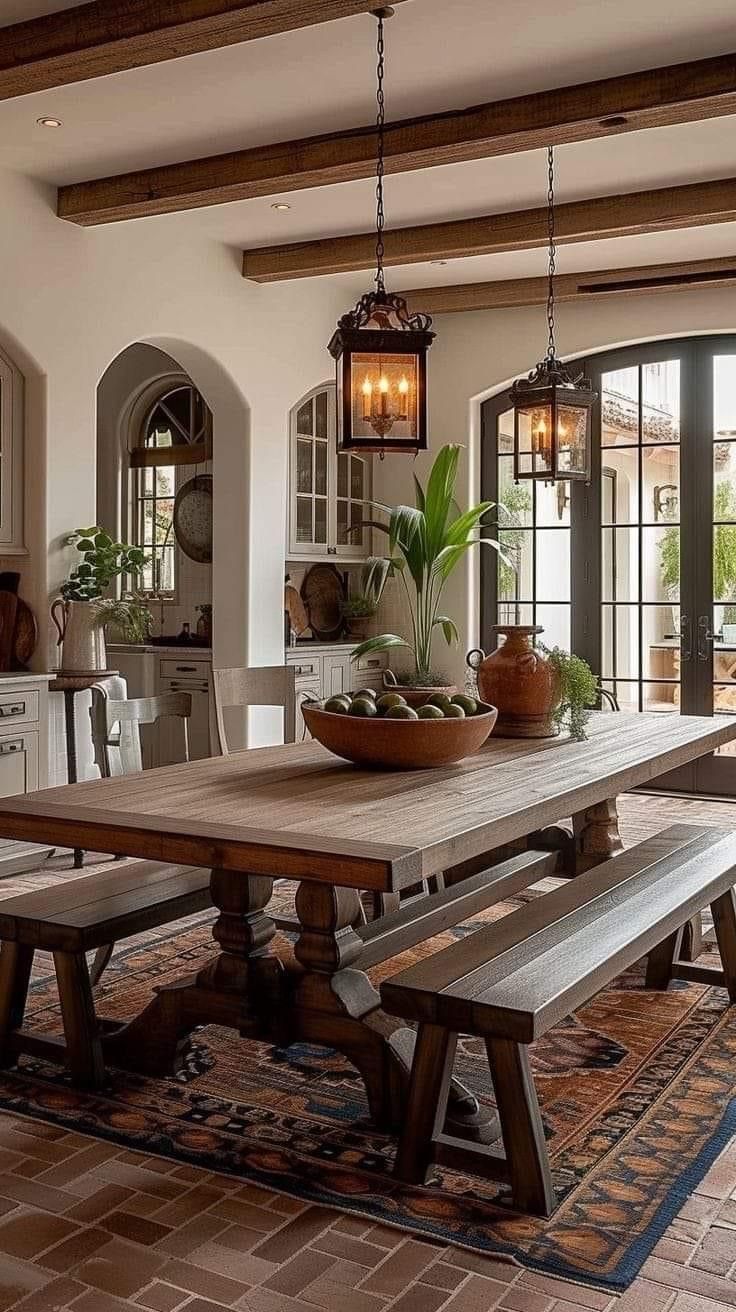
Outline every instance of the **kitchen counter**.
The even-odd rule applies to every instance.
[[[287,646],[285,651],[290,652],[330,649],[334,649],[338,648],[352,650],[361,643],[365,639],[349,639],[319,640],[316,639],[300,640],[293,646]]]
[[[179,656],[185,654],[192,657],[207,659],[211,657],[213,650],[209,647],[202,647],[191,644],[177,644],[166,646],[155,644],[107,643],[107,651],[113,653],[131,653],[154,654],[158,653],[168,656]]]

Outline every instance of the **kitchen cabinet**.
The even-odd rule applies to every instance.
[[[365,560],[371,551],[371,532],[358,526],[371,515],[372,477],[372,457],[358,453],[336,453],[336,389],[334,384],[325,384],[310,393],[292,410],[290,424],[288,556],[290,560],[323,560],[351,562]]]
[[[0,674],[0,798],[34,791],[48,785],[48,683],[53,676],[16,673]],[[0,878],[37,868],[52,849],[24,842],[0,840]]]
[[[124,644],[109,644],[110,661],[125,679],[129,697],[157,696],[172,692],[188,692],[192,699],[192,713],[188,723],[189,755],[191,760],[205,759],[211,755],[210,746],[211,652],[201,648],[166,648],[151,646],[128,646]],[[167,716],[154,725],[141,727],[141,747],[144,770],[185,760],[183,723]]]
[[[301,704],[306,700],[323,699],[341,692],[351,692],[363,687],[373,687],[378,691],[382,687],[383,673],[388,666],[388,657],[386,653],[377,653],[363,656],[356,662],[351,661],[353,645],[349,643],[326,645],[311,643],[300,648],[289,648],[286,654],[286,663],[295,667],[296,685],[297,726],[296,733],[297,741],[303,740],[307,734],[306,726],[301,715]]]

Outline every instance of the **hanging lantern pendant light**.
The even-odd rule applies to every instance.
[[[509,405],[514,408],[514,477],[516,481],[530,479],[548,482],[578,480],[589,482],[591,475],[591,410],[598,396],[582,373],[574,376],[557,357],[555,339],[555,284],[556,262],[554,184],[554,149],[548,147],[548,288],[547,303],[548,347],[546,356],[526,378],[516,380],[508,394]]]
[[[427,353],[435,336],[430,316],[419,313],[410,315],[405,299],[386,291],[384,271],[385,246],[384,241],[385,218],[384,199],[385,150],[385,49],[384,20],[392,16],[395,10],[389,6],[373,11],[378,23],[377,66],[376,262],[375,289],[362,297],[356,307],[341,318],[328,348],[337,366],[337,442],[339,451],[359,450],[384,454],[388,451],[416,453],[427,448]]]

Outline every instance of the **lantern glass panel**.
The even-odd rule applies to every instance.
[[[521,404],[516,407],[516,417],[518,437],[518,468],[521,476],[553,477],[552,428],[552,407],[548,404]]]
[[[352,433],[354,438],[368,440],[385,439],[388,447],[393,439],[404,442],[419,442],[419,418],[418,411],[419,389],[419,360],[415,353],[380,354],[375,352],[352,352],[350,364],[350,382],[352,405]]]
[[[557,408],[557,421],[558,451],[557,468],[559,473],[583,476],[587,474],[587,441],[589,409],[581,406],[559,404]]]

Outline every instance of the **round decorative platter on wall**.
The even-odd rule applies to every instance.
[[[325,641],[338,638],[343,630],[343,605],[345,598],[345,586],[340,572],[332,564],[316,564],[309,569],[304,577],[301,588],[301,595],[305,604],[311,629],[318,640]]]
[[[212,474],[196,475],[181,486],[176,496],[173,517],[174,532],[178,544],[188,557],[198,563],[212,563],[213,515],[213,485]]]

